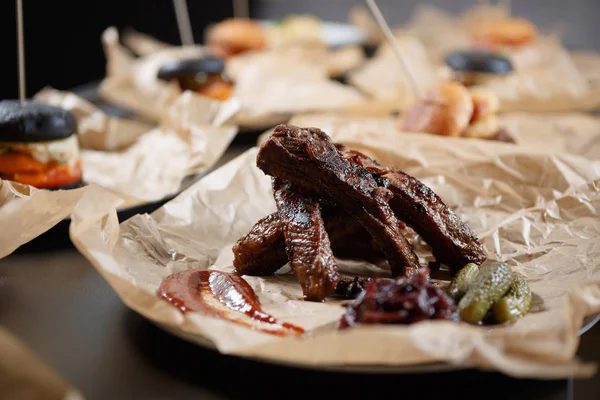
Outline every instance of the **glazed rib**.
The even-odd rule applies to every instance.
[[[271,136],[262,145],[257,157],[257,166],[267,174],[292,183],[310,192],[315,193],[340,207],[362,224],[374,239],[389,263],[394,276],[404,275],[409,277],[419,268],[418,259],[406,239],[399,230],[398,222],[388,203],[393,195],[391,191],[383,187],[379,187],[372,175],[360,165],[352,164],[340,153],[327,135],[319,129],[313,128],[303,129],[293,126],[279,125]]]
[[[304,195],[289,182],[283,182],[276,180],[274,184],[275,191],[274,195],[284,236],[288,258],[291,266],[301,286],[305,299],[312,301],[321,301],[334,292],[340,278],[337,269],[330,243],[321,214],[319,202],[310,196]]]
[[[369,157],[357,151],[348,150],[339,144],[337,147],[352,164],[361,165],[378,178],[384,179],[388,189],[394,194],[390,204],[396,216],[415,230],[431,247],[434,255],[438,261],[448,266],[454,273],[469,263],[481,264],[486,258],[483,246],[471,229],[426,185],[409,175],[397,169],[384,167]]]
[[[248,234],[239,239],[233,248],[234,258],[233,264],[239,274],[255,276],[264,276],[273,274],[288,262],[285,246],[285,240],[278,211],[256,222]],[[322,214],[333,252],[336,257],[352,259],[359,259],[373,262],[384,258],[382,254],[376,247],[370,234],[352,217],[337,207],[322,206]],[[402,231],[411,245],[414,232],[404,224],[400,223]]]
[[[238,274],[244,275],[265,276],[274,274],[279,269],[288,262],[285,246],[285,240],[283,234],[282,225],[278,213],[273,213],[259,220],[252,228],[249,233],[244,236],[237,241],[233,248],[234,257],[233,264]]]

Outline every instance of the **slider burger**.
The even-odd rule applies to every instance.
[[[475,47],[482,47],[491,50],[501,47],[508,48],[520,47],[531,43],[537,38],[537,30],[534,24],[523,18],[511,17],[501,19],[485,24],[481,29],[474,33],[473,38]]]
[[[167,81],[177,81],[182,90],[190,90],[211,98],[224,101],[230,98],[233,88],[233,84],[229,78],[224,74],[225,65],[222,60],[211,56],[206,56],[199,58],[180,60],[172,60],[162,65],[157,74],[157,78]]]
[[[498,98],[492,93],[481,89],[469,89],[460,83],[451,81],[444,83],[429,90],[424,97],[411,106],[404,115],[399,118],[397,125],[398,130],[405,132],[417,132],[428,133],[443,136],[464,137],[503,141],[515,143],[513,139],[501,126],[498,115],[499,104]]]
[[[68,189],[80,186],[82,181],[82,174],[78,143],[76,135],[76,122],[72,114],[65,110],[52,106],[28,101],[24,105],[15,100],[5,100],[0,102],[0,178],[43,189]]]
[[[260,23],[249,19],[239,18],[230,18],[219,23],[208,30],[207,35],[206,42],[212,54],[221,58],[226,58],[249,51],[261,51],[266,47],[267,39],[263,28]]]
[[[455,79],[464,85],[469,87],[471,86],[480,85],[485,83],[495,76],[510,74],[513,70],[513,66],[510,60],[498,54],[484,51],[459,51],[449,53],[445,59],[446,65],[452,69],[455,75]]]

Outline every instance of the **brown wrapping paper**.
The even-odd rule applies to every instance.
[[[357,48],[340,49],[330,55],[324,48],[318,47],[313,48],[303,47],[286,48],[279,51],[268,51],[259,54],[243,55],[237,62],[235,57],[228,65],[236,81],[233,97],[241,102],[241,109],[230,121],[244,129],[262,129],[287,120],[292,113],[323,109],[329,110],[342,108],[346,105],[363,103],[363,98],[355,88],[329,80],[328,70],[339,72],[347,64],[356,65],[358,53]],[[197,57],[207,52],[202,46],[182,47],[171,47],[134,59],[128,51],[120,45],[117,30],[110,28],[102,34],[107,60],[107,76],[100,86],[100,94],[108,101],[130,109],[152,120],[163,119],[168,106],[181,91],[175,83],[162,82],[156,78],[157,71],[165,60]],[[140,51],[142,37],[135,37],[136,49]],[[129,43],[133,40],[129,34]]]
[[[381,109],[390,112],[406,110],[410,105],[416,101],[417,95],[414,91],[408,78],[404,73],[397,57],[389,45],[384,44],[377,51],[374,57],[348,75],[348,82],[357,87],[370,96]],[[418,39],[408,36],[398,37],[397,42],[412,74],[420,88],[429,88],[444,79],[450,78],[449,72],[442,68],[436,68],[429,60],[425,48]]]
[[[107,151],[121,150],[131,145],[143,134],[149,131],[153,125],[139,121],[110,117],[93,104],[71,92],[59,91],[48,87],[39,92],[34,96],[34,100],[65,109],[71,112],[77,121],[78,129],[78,141],[81,148],[94,150]]]
[[[524,149],[539,150],[556,153],[571,153],[594,160],[600,160],[600,118],[586,113],[566,113],[532,114],[517,112],[513,112],[500,115],[500,126],[505,128],[516,140],[518,144],[509,146],[517,146]],[[399,135],[408,135],[409,140],[419,140],[423,137],[435,137],[425,133],[400,133],[396,128],[396,119],[389,117],[377,117],[355,116],[345,113],[315,113],[294,116],[288,123],[299,126],[316,126],[326,131],[335,138],[341,135],[361,133],[371,141],[377,142],[388,136]],[[474,143],[482,142],[478,139],[464,138],[440,138],[452,141],[462,141]],[[270,133],[270,129],[258,138],[260,144]]]
[[[128,147],[120,151],[81,150],[84,183],[100,185],[113,193],[121,199],[120,207],[125,208],[163,199],[189,186],[201,174],[212,168],[224,153],[237,131],[237,127],[224,123],[239,110],[239,103],[235,101],[221,103],[187,93],[180,95],[169,107],[160,125],[140,135],[134,129],[123,131],[125,127],[138,127],[137,122],[130,125],[123,120],[110,118],[82,99],[73,94],[45,89],[35,99],[64,107],[74,113],[79,126],[78,138],[89,144],[88,140],[105,148],[122,140],[127,135],[138,136],[136,141]],[[86,187],[77,190],[57,191],[38,190],[32,187],[0,180],[0,226],[11,226],[10,230],[0,233],[0,259],[48,230],[70,215]]]
[[[234,100],[223,102],[213,101],[187,92],[175,98],[164,111],[161,124],[156,129],[147,124],[108,116],[92,104],[72,93],[46,88],[35,96],[36,100],[64,108],[72,112],[78,123],[78,139],[83,149],[81,153],[83,164],[84,182],[95,183],[121,194],[127,199],[126,206],[157,200],[179,191],[183,181],[187,176],[204,172],[218,161],[237,132],[237,127],[225,123],[239,110],[239,103]]]
[[[151,215],[139,215],[119,225],[115,213],[119,199],[95,187],[89,189],[76,207],[70,232],[74,244],[112,286],[128,306],[172,332],[200,344],[213,344],[220,352],[311,366],[351,365],[408,366],[441,362],[453,365],[495,370],[517,377],[557,378],[591,376],[596,368],[574,358],[579,340],[577,333],[585,316],[600,312],[600,277],[597,211],[600,207],[600,163],[570,154],[552,154],[526,147],[475,140],[449,139],[417,134],[412,137],[384,131],[378,134],[363,130],[348,130],[334,135],[337,140],[367,153],[385,164],[402,168],[432,187],[478,234],[484,243],[490,258],[503,260],[527,277],[536,299],[532,310],[526,317],[509,326],[479,327],[440,321],[430,321],[408,326],[364,326],[340,332],[334,327],[344,310],[335,300],[314,303],[302,301],[300,287],[287,266],[272,277],[244,277],[256,292],[264,310],[278,318],[304,327],[310,332],[300,339],[276,337],[197,313],[183,314],[155,294],[162,279],[175,271],[192,268],[207,268],[233,272],[231,247],[258,219],[275,210],[269,178],[255,167],[257,148],[250,150],[206,177]],[[385,273],[369,263],[340,261],[337,266],[347,275]]]
[[[10,333],[0,326],[0,371],[0,393],[4,399],[19,400],[83,400],[81,393],[72,387],[46,365],[23,343]]]
[[[502,48],[498,50],[510,59],[515,69],[513,73],[503,76],[496,76],[479,85],[493,92],[499,97],[501,111],[554,112],[577,111],[592,111],[600,107],[600,86],[591,82],[588,78],[590,67],[583,71],[577,66],[577,62],[562,45],[556,34],[540,32],[539,37],[532,43],[517,49]],[[453,15],[430,5],[420,5],[407,25],[396,31],[396,35],[404,42],[406,36],[416,38],[421,44],[420,56],[416,59],[409,49],[403,50],[422,67],[416,66],[412,71],[434,70],[438,79],[446,79],[451,76],[451,71],[444,65],[444,58],[451,51],[467,49],[471,47],[471,36],[481,25],[508,15],[503,6],[476,6],[459,15]],[[412,97],[406,94],[406,82],[399,86],[397,82],[402,79],[402,71],[393,55],[389,53],[388,57],[378,56],[368,62],[362,67],[361,74],[350,82],[375,97],[376,100],[386,100],[395,94],[400,100],[399,110],[405,109],[404,104],[411,102]],[[421,87],[427,89],[434,81],[421,79]],[[430,66],[424,59],[429,59]],[[388,72],[396,71],[395,75]]]
[[[56,191],[38,190],[29,186],[6,181],[0,179],[0,226],[11,228],[0,231],[0,258],[7,256],[22,245],[32,240],[57,224],[65,218],[69,217],[80,198],[85,188],[65,191]]]

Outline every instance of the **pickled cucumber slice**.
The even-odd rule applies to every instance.
[[[483,266],[469,287],[468,291],[460,301],[458,306],[460,315],[463,320],[470,323],[477,323],[481,322],[494,303],[500,300],[508,291],[512,281],[512,271],[506,264],[498,262],[493,262]]]
[[[531,307],[532,303],[532,294],[525,277],[522,274],[513,272],[511,284],[509,289],[505,296],[492,305],[492,310],[494,317],[497,322],[501,323],[517,319],[525,315]]]
[[[451,282],[447,290],[448,295],[453,298],[456,303],[458,303],[468,290],[469,286],[478,274],[479,272],[479,266],[473,263],[469,263],[464,267],[460,270]]]

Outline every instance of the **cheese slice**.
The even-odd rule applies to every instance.
[[[10,142],[0,142],[0,154],[10,150],[25,153],[30,155],[36,160],[42,163],[46,163],[54,161],[61,165],[68,164],[72,166],[76,163],[79,158],[79,147],[76,135],[73,135],[68,138],[54,141],[26,143]]]

